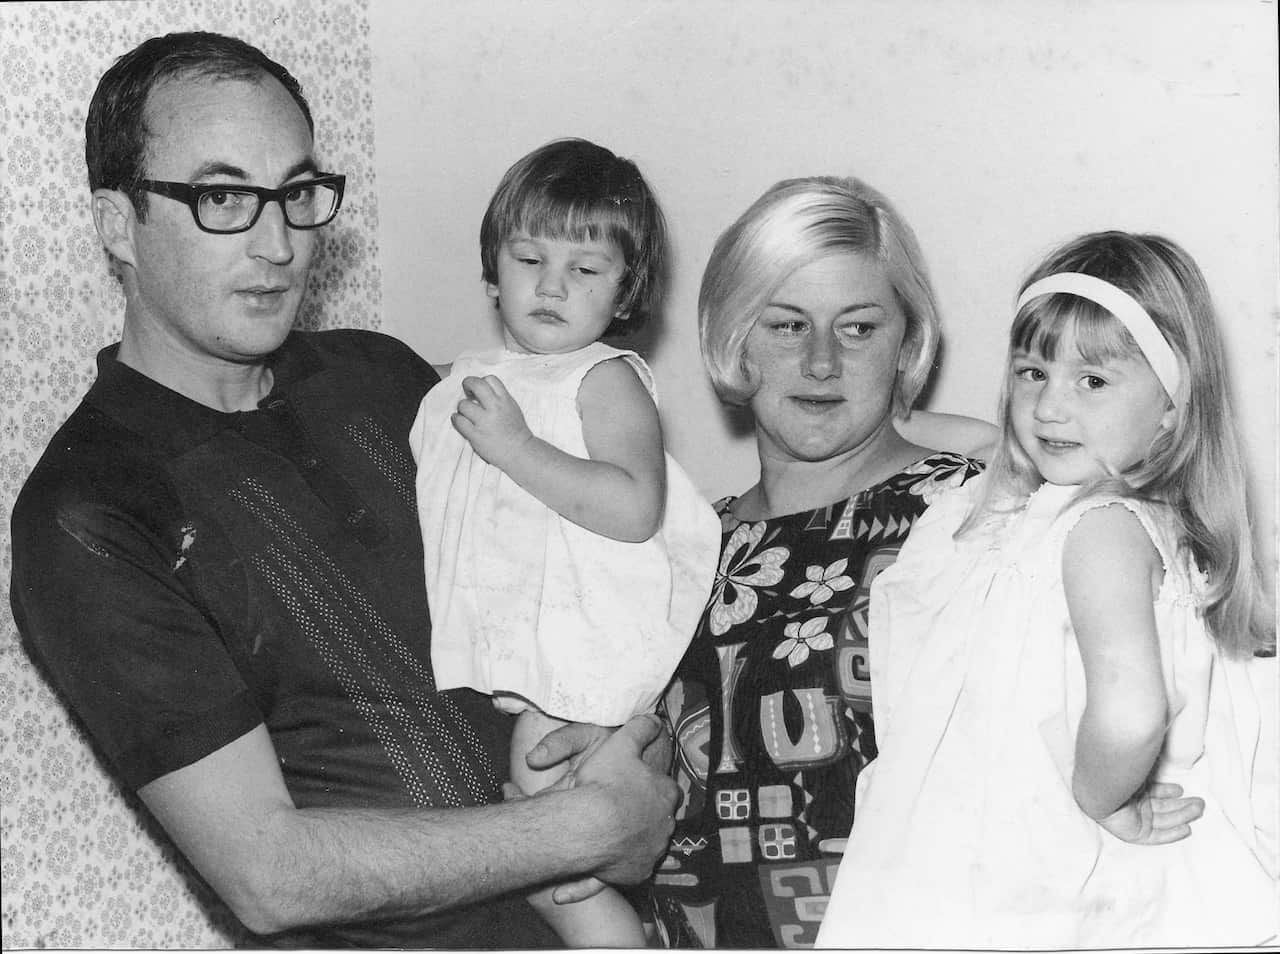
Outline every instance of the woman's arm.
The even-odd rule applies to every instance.
[[[1086,705],[1078,728],[1072,788],[1078,805],[1091,817],[1101,822],[1123,808],[1143,789],[1164,741],[1168,712],[1153,605],[1162,572],[1159,556],[1139,520],[1121,505],[1111,505],[1086,512],[1065,541],[1062,571],[1067,604],[1083,663],[1086,686]]]
[[[998,439],[1000,430],[988,422],[966,416],[915,410],[906,418],[895,418],[894,425],[899,434],[911,443],[927,448],[955,453],[986,460]]]
[[[567,519],[601,535],[622,541],[641,542],[652,536],[660,524],[665,498],[665,459],[656,405],[632,368],[622,359],[600,362],[587,373],[580,388],[578,401],[589,460],[569,454],[531,434],[518,405],[496,376],[468,377],[461,383],[466,396],[451,420],[483,460],[497,467],[528,492]]]

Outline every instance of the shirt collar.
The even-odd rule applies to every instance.
[[[168,388],[118,360],[119,342],[101,350],[97,356],[97,378],[86,397],[86,402],[130,430],[151,441],[168,445],[175,452],[181,452],[205,442],[224,429],[234,426],[245,412],[224,412],[209,407]],[[266,361],[274,376],[271,391],[257,403],[259,408],[286,394],[298,383],[322,369],[322,360],[303,334],[294,331]]]

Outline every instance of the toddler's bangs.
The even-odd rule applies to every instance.
[[[1064,294],[1045,296],[1028,303],[1019,314],[1011,331],[1011,350],[1040,355],[1047,360],[1057,360],[1060,347],[1071,347],[1084,362],[1101,363],[1109,360],[1144,356],[1130,332],[1103,307],[1089,300]]]
[[[629,263],[635,247],[631,238],[633,226],[624,213],[620,203],[607,196],[559,196],[548,190],[542,190],[528,197],[512,230],[526,233],[531,236],[575,242],[591,241],[615,243],[623,253]]]

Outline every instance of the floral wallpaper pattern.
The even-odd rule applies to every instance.
[[[16,494],[50,437],[93,380],[95,353],[118,338],[124,301],[91,224],[83,156],[83,118],[97,79],[115,58],[149,36],[199,28],[241,36],[284,64],[299,78],[314,112],[321,167],[348,175],[347,197],[338,220],[326,230],[300,320],[302,326],[376,327],[380,324],[381,282],[377,264],[377,212],[373,172],[374,141],[367,0],[146,0],[139,2],[33,2],[0,4],[0,527],[0,910],[3,948],[220,948],[237,940],[237,922],[208,898],[208,890],[182,873],[165,843],[102,769],[66,713],[26,659],[9,608],[9,521]]]

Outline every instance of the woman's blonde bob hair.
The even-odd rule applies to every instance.
[[[758,378],[745,353],[746,337],[779,286],[796,270],[832,254],[851,253],[866,255],[881,263],[907,320],[903,344],[905,353],[895,385],[894,410],[899,416],[907,413],[927,382],[938,346],[940,330],[935,299],[920,247],[910,227],[882,194],[859,179],[822,176],[784,180],[767,189],[717,240],[703,276],[698,303],[701,352],[713,385],[721,400],[734,405],[748,404],[758,387]]]

